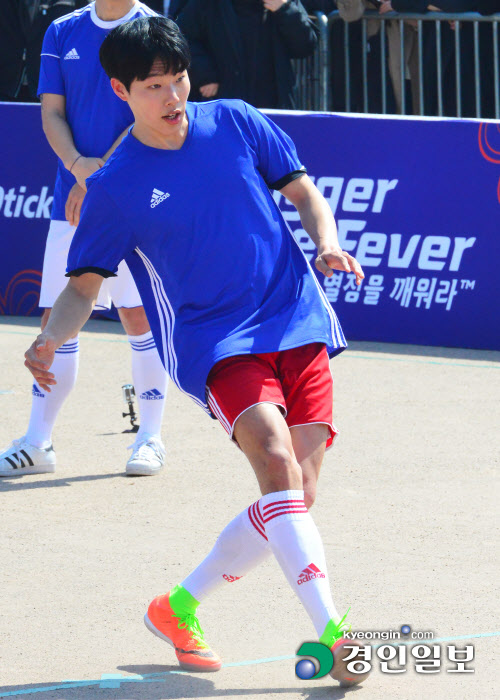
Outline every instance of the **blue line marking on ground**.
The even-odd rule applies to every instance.
[[[119,689],[121,683],[151,683],[164,682],[169,675],[183,674],[188,672],[181,670],[141,675],[102,674],[101,679],[96,680],[64,681],[60,684],[0,693],[0,698],[18,696],[67,689],[97,686],[101,689]],[[385,643],[410,644],[416,645],[423,644],[432,644],[493,637],[500,637],[500,631],[422,640],[389,640]],[[223,664],[222,668],[233,668],[296,659],[295,655],[280,656],[234,662]]]

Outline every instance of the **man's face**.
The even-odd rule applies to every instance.
[[[144,81],[134,80],[128,93],[123,85],[116,80],[113,86],[118,95],[127,101],[134,115],[136,125],[142,129],[146,128],[164,136],[173,138],[182,131],[186,121],[185,108],[190,89],[190,82],[186,71],[177,74],[165,73],[162,61],[155,61],[148,76]]]

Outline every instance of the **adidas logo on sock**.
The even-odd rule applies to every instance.
[[[140,399],[151,400],[159,400],[164,398],[163,394],[157,389],[156,388],[154,389],[143,392],[140,396]]]
[[[170,197],[170,193],[165,193],[155,188],[153,191],[151,199],[151,208],[155,208],[157,206],[169,197]]]
[[[41,392],[41,391],[35,383],[34,383],[32,387],[32,395],[37,397],[44,398],[45,396],[45,394]]]
[[[243,577],[238,577],[230,575],[223,574],[223,578],[228,582],[233,582],[238,580]]]
[[[65,55],[64,60],[73,59],[79,59],[80,57],[78,53],[75,48],[73,48]]]
[[[300,585],[308,581],[318,578],[325,578],[325,574],[321,572],[321,570],[314,564],[312,563],[301,572],[297,581],[297,584]]]

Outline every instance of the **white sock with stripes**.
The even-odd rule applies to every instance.
[[[259,511],[258,501],[242,512],[230,522],[220,534],[213,548],[209,554],[201,563],[181,584],[199,603],[218,588],[227,583],[232,583],[246,574],[271,555],[271,552]]]
[[[68,341],[56,351],[54,361],[50,369],[54,374],[57,384],[51,386],[51,391],[42,390],[34,380],[32,387],[32,404],[29,425],[25,436],[28,443],[42,449],[50,446],[52,441],[52,432],[59,412],[65,400],[75,385],[79,362],[79,345],[78,336]]]
[[[140,418],[140,428],[136,438],[136,444],[146,435],[160,437],[162,421],[168,384],[168,376],[161,362],[152,333],[149,331],[141,335],[128,337],[132,350],[132,375],[134,387],[138,403]]]
[[[312,621],[320,638],[331,618],[337,623],[340,619],[334,605],[331,594],[322,540],[315,524],[304,503],[304,492],[300,490],[290,490],[267,494],[260,499],[260,510],[270,546],[290,585],[299,598]]]

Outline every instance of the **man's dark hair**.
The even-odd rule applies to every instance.
[[[165,73],[177,74],[187,69],[190,64],[190,51],[186,40],[175,23],[164,17],[145,17],[126,22],[114,28],[107,36],[101,46],[99,55],[102,66],[109,77],[118,79],[129,90],[132,82],[136,79],[142,81],[147,78],[155,61],[163,62]]]

